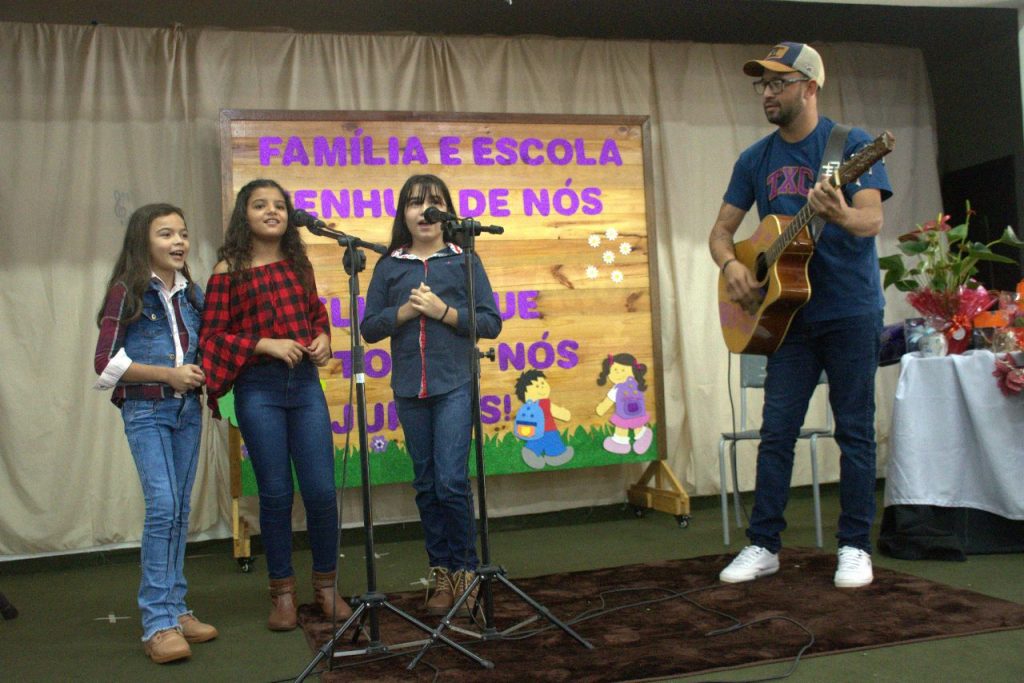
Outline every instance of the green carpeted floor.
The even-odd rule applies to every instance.
[[[272,634],[263,625],[268,606],[265,567],[260,556],[251,573],[241,574],[226,541],[191,545],[185,569],[190,582],[190,604],[200,617],[219,627],[218,640],[194,646],[192,660],[164,666],[152,665],[142,652],[135,596],[138,578],[137,551],[82,555],[0,564],[0,588],[22,613],[15,621],[0,621],[0,679],[15,681],[162,681],[167,680],[246,681],[292,680],[313,657],[300,631]],[[718,498],[693,499],[691,527],[681,530],[671,516],[653,512],[638,520],[624,505],[491,521],[492,560],[504,566],[512,578],[723,552]],[[1024,681],[1024,630],[1019,630],[802,660],[790,681]],[[964,563],[893,560],[875,553],[875,564],[1024,604],[1024,555],[973,555]],[[411,590],[425,574],[424,557],[416,524],[376,528],[378,587],[387,592]],[[344,533],[341,565],[343,594],[360,594],[365,588],[363,542],[358,530]],[[814,542],[809,489],[796,489],[787,515],[791,524],[783,539],[787,545],[812,547]],[[749,680],[782,673],[785,664],[741,669],[706,677],[710,680]],[[827,549],[831,549],[838,508],[836,487],[825,486],[823,505]],[[308,551],[297,550],[295,560],[302,602],[310,600]],[[745,542],[738,532],[728,550],[738,550]]]

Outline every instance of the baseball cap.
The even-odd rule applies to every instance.
[[[773,47],[765,58],[761,60],[752,60],[745,63],[743,67],[744,73],[750,76],[759,77],[763,76],[765,70],[776,72],[797,71],[801,73],[817,83],[819,87],[823,86],[825,81],[825,72],[821,57],[817,51],[806,44],[790,42],[781,42]]]

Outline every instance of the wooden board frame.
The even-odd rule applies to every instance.
[[[314,213],[319,213],[319,206],[301,205],[300,199],[308,200],[308,193],[297,196],[298,182],[295,178],[310,178],[309,164],[301,164],[302,151],[309,155],[310,133],[322,125],[326,140],[331,132],[337,135],[330,140],[351,143],[347,150],[356,156],[356,144],[372,136],[373,131],[382,131],[393,125],[395,130],[406,132],[404,149],[411,149],[410,130],[503,131],[552,130],[595,130],[612,131],[605,140],[613,139],[615,132],[639,135],[639,164],[642,168],[642,184],[629,198],[634,202],[624,200],[619,208],[632,207],[634,217],[642,215],[643,236],[636,242],[646,250],[646,272],[636,275],[646,279],[647,287],[646,295],[650,321],[650,359],[643,364],[652,366],[654,371],[649,377],[653,389],[655,425],[664,425],[664,389],[661,379],[662,358],[658,285],[657,250],[650,133],[650,119],[646,116],[610,116],[523,114],[460,113],[371,111],[306,111],[229,109],[222,111],[220,116],[222,197],[225,226],[230,217],[237,189],[254,177],[273,177],[292,192],[298,208],[312,208]],[[637,485],[630,488],[628,502],[637,507],[653,507],[679,516],[688,516],[689,508],[688,498],[678,481],[664,462],[666,447],[664,430],[655,428],[654,432],[656,461],[650,463]],[[578,329],[589,317],[582,311],[572,316],[573,304],[568,295],[581,287],[574,287],[573,279],[556,271],[556,264],[550,262],[549,269],[555,278],[560,277],[565,281],[565,291],[551,293],[544,302]],[[307,168],[306,174],[291,174],[291,165],[280,163],[274,168],[272,163],[261,167],[256,174],[252,165],[253,151],[250,140],[236,133],[244,128],[249,135],[258,135],[261,162],[265,151],[269,160],[282,159],[293,136],[300,141],[294,148],[304,148],[294,155],[300,159],[297,168]],[[431,157],[426,165],[403,168],[403,178],[389,182],[397,195],[397,188],[406,175],[423,172],[435,173],[446,179],[454,194],[467,174],[458,166],[446,167],[439,164],[437,158]],[[477,244],[497,292],[499,287],[495,280],[507,279],[517,266],[511,264],[507,272],[503,272],[502,265],[486,253],[489,243],[485,237]],[[323,238],[309,238],[304,235],[310,250],[322,295],[327,294],[336,285],[320,275],[325,260],[313,253],[322,248],[316,243]],[[580,230],[587,230],[585,223],[573,220],[578,216],[557,217],[559,234],[575,234],[578,242]],[[377,234],[368,236],[363,228],[364,219],[359,228],[351,228],[344,218],[337,217],[337,229],[374,241],[384,241],[379,230]],[[350,176],[362,170],[376,173],[381,169],[346,163],[345,150],[340,157],[336,155],[332,159],[343,163],[334,165],[333,171],[345,170]],[[507,217],[493,216],[485,213],[477,218],[484,223],[513,223],[518,220],[525,222],[522,216],[513,214]],[[383,157],[387,152],[382,144],[377,144],[384,138],[376,138],[367,155],[368,160],[373,154]],[[588,150],[579,146],[581,137],[576,137],[576,160],[586,161]],[[650,461],[651,457],[630,453],[623,457],[622,462],[636,462],[638,458]],[[570,167],[574,174],[584,175],[590,170],[581,163]],[[431,141],[424,146],[429,148],[428,154],[438,154],[441,146],[439,137],[436,151]],[[506,395],[504,410],[506,423],[512,421]],[[372,219],[378,224],[390,223],[390,217],[381,216]],[[335,338],[335,353],[344,342],[336,331]],[[259,132],[282,131],[281,135],[259,137]],[[365,293],[370,271],[369,265],[361,287]],[[263,146],[266,139],[280,139],[280,144]],[[608,232],[603,235],[595,228],[593,234],[608,242]],[[329,401],[341,392],[328,388]],[[283,134],[290,127],[294,127],[296,135],[290,136]],[[349,483],[359,485],[358,477],[348,477]],[[244,156],[249,160],[248,168],[238,161]],[[538,226],[528,227],[531,235],[537,234]],[[632,277],[635,271],[627,271],[624,265],[625,278]],[[532,256],[538,262],[544,259],[543,253]],[[595,149],[589,149],[590,159],[596,158]],[[633,298],[643,307],[642,295]],[[621,261],[628,261],[627,252],[622,252]],[[547,174],[549,179],[558,175],[552,171]],[[573,177],[563,186],[569,188],[569,183],[577,180]],[[243,486],[237,486],[239,495],[243,494]],[[334,224],[330,217],[323,216],[329,224]],[[578,415],[584,412],[577,408],[572,413]],[[326,183],[321,182],[318,187],[323,191]],[[555,151],[568,149],[567,145],[563,145]],[[481,348],[486,348],[486,340],[482,340]],[[628,432],[635,439],[637,431]],[[231,456],[241,459],[240,452]],[[552,401],[558,400],[558,396],[552,394]],[[653,477],[655,486],[648,486]],[[461,148],[460,152],[465,153],[469,148]],[[549,153],[554,143],[549,141]],[[549,182],[547,187],[552,188],[555,183]],[[363,134],[362,139],[352,133]],[[601,155],[608,148],[602,146]],[[544,140],[544,135],[538,135],[538,139]],[[332,148],[330,153],[336,153],[337,149]],[[614,191],[622,194],[617,186]],[[632,154],[632,146],[626,153]],[[550,164],[553,157],[546,158]],[[616,334],[610,330],[608,336]],[[475,169],[480,167],[468,164]],[[523,196],[525,206],[525,189]]]

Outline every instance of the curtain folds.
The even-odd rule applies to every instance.
[[[308,34],[173,28],[164,30],[0,23],[0,80],[10,86],[0,105],[0,232],[0,334],[0,366],[0,555],[21,556],[138,542],[144,517],[141,491],[117,411],[104,394],[91,390],[97,312],[130,212],[143,203],[166,200],[184,208],[193,240],[190,266],[198,281],[206,283],[222,231],[218,111],[231,108],[650,115],[661,325],[668,462],[694,496],[718,493],[717,438],[731,422],[726,351],[718,327],[715,286],[717,271],[707,251],[707,237],[738,152],[771,130],[740,66],[768,46],[572,39]],[[940,209],[933,108],[923,56],[915,49],[861,44],[820,45],[829,76],[820,107],[829,117],[897,137],[896,151],[886,160],[896,194],[887,204],[880,253],[893,253],[897,236]],[[623,501],[625,488],[639,478],[640,468],[608,467],[551,474],[492,477],[488,486],[490,510],[497,516]],[[226,438],[223,426],[207,419],[193,501],[192,538],[230,536]],[[375,522],[417,519],[412,493],[405,484],[375,490]],[[879,370],[877,419],[880,463],[886,460],[896,370]],[[352,490],[342,500],[344,524],[360,522],[360,496]],[[838,479],[838,452],[823,446],[822,480]],[[900,320],[911,310],[893,294],[885,320]],[[794,484],[809,482],[806,459],[799,457]],[[753,457],[741,470],[741,486],[753,485]],[[255,501],[246,501],[246,513],[255,516]]]

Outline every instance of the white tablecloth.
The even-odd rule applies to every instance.
[[[1006,397],[1000,392],[992,375],[995,356],[990,351],[976,350],[960,355],[924,358],[915,353],[903,355],[894,404],[891,449],[886,478],[885,505],[927,505],[974,508],[1016,520],[1024,520],[1024,393]]]

